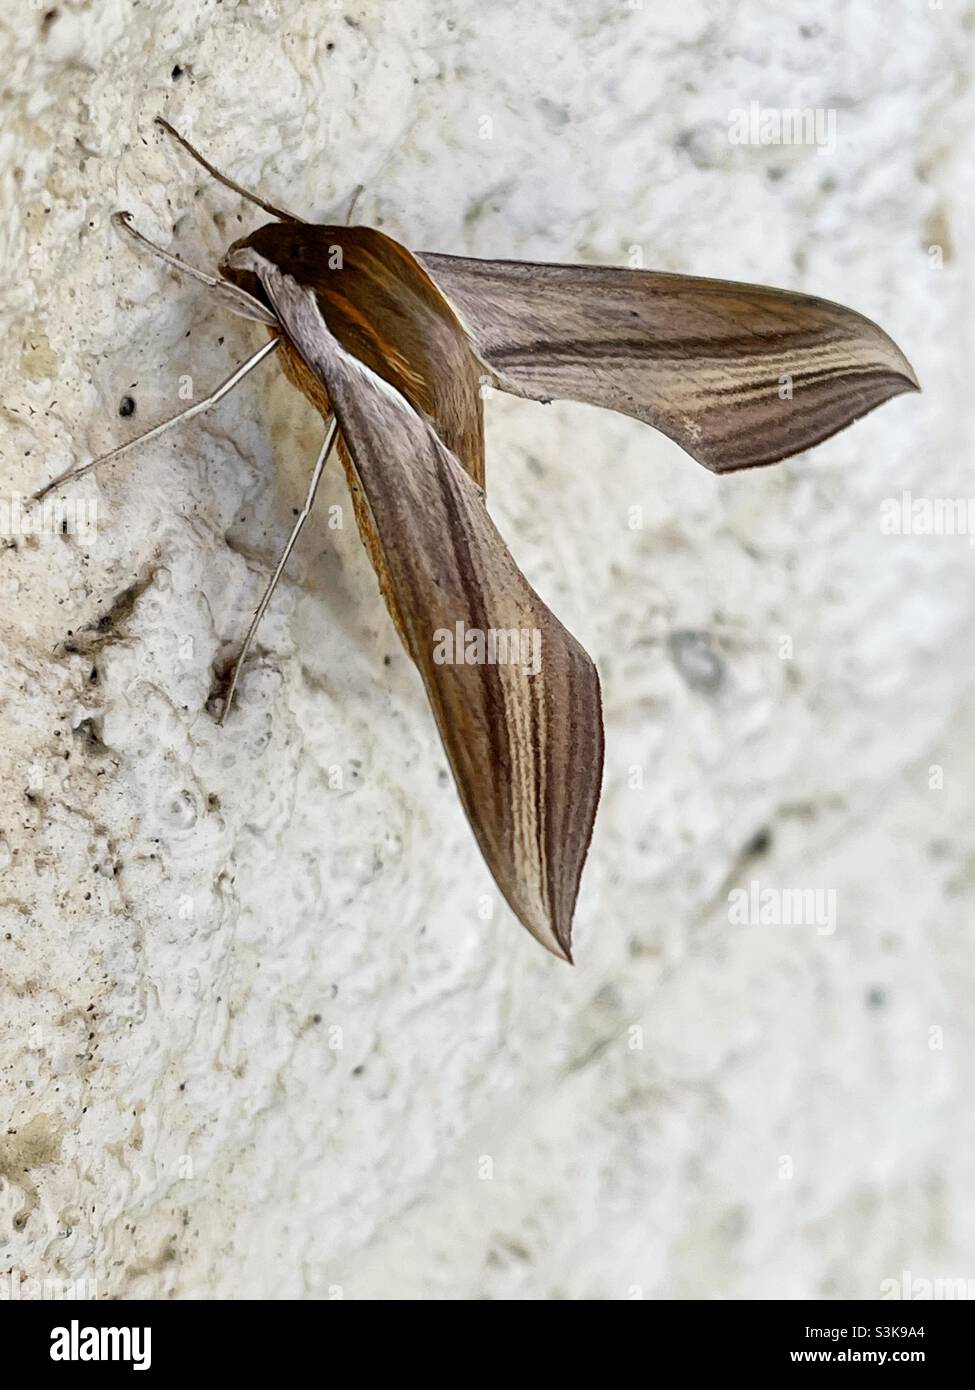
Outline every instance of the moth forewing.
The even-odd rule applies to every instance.
[[[875,323],[845,306],[804,294],[749,284],[623,268],[488,261],[424,253],[417,256],[467,327],[477,351],[495,371],[499,388],[534,399],[568,398],[631,415],[661,430],[712,471],[723,472],[775,462],[814,446],[897,394],[919,389],[912,367],[893,340]]]
[[[250,248],[233,254],[257,273],[286,335],[331,402],[378,540],[392,605],[410,654],[421,674],[465,811],[499,888],[523,924],[552,952],[571,960],[571,922],[600,792],[603,742],[599,681],[591,659],[542,602],[521,573],[487,513],[482,492],[425,419],[388,382],[342,348],[325,323],[315,294]],[[435,660],[439,634],[459,625],[470,633],[538,632],[540,655],[530,671],[516,662]]]

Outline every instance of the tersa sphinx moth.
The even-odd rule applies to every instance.
[[[238,656],[220,717],[229,709],[242,659],[311,505],[327,458],[337,443],[360,531],[393,623],[422,678],[465,811],[497,885],[519,920],[548,950],[569,961],[573,913],[600,792],[604,746],[599,681],[591,658],[541,601],[515,563],[485,508],[482,383],[534,400],[571,399],[628,414],[662,431],[705,467],[718,473],[773,463],[822,441],[888,399],[918,386],[912,368],[892,340],[873,322],[838,304],[788,291],[681,275],[600,266],[544,265],[411,252],[388,236],[367,226],[314,225],[264,201],[223,176],[161,118],[163,126],[213,175],[276,219],[229,247],[214,278],[187,266],[140,237],[121,212],[114,223],[180,270],[203,281],[232,311],[267,325],[271,338],[208,398],[138,438],[145,439],[210,406],[275,350],[285,375],[320,411],[327,428],[301,513]],[[124,446],[55,480],[36,497],[129,448]],[[456,633],[464,649],[445,656],[444,635]],[[791,379],[791,399],[783,400],[780,382]],[[528,634],[534,659],[524,660],[524,635]],[[475,636],[473,661],[463,634]]]

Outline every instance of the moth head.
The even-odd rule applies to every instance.
[[[252,257],[246,253],[253,252],[280,265],[282,261],[277,253],[283,249],[274,244],[279,239],[265,234],[286,230],[279,224],[269,224],[232,243],[218,263],[218,271],[221,277],[237,286],[270,308],[267,297],[260,280],[252,267]]]
[[[251,251],[269,261],[303,285],[314,287],[324,274],[332,275],[336,262],[342,266],[356,243],[356,230],[337,227],[276,222],[264,225],[230,246],[219,264],[220,274],[239,287],[265,302],[263,292],[243,253]]]

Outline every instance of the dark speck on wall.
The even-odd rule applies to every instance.
[[[772,830],[766,826],[757,830],[745,846],[745,853],[751,857],[755,857],[766,854],[771,847],[773,840]]]

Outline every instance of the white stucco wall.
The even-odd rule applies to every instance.
[[[0,553],[0,912],[0,1274],[95,1281],[101,1296],[393,1297],[878,1296],[885,1278],[975,1276],[972,1133],[975,714],[971,659],[975,553],[965,537],[883,535],[883,499],[973,494],[970,5],[688,0],[573,4],[371,3],[6,2],[3,198],[2,490],[8,500],[179,408],[181,377],[199,397],[257,345],[259,334],[117,238],[107,219],[124,206],[144,231],[204,268],[262,215],[208,179],[151,124],[162,112],[235,177],[310,216],[333,216],[362,181],[357,217],[418,248],[489,256],[627,263],[779,284],[845,301],[883,323],[910,356],[923,385],[801,460],[718,481],[646,427],[578,406],[488,402],[491,510],[528,577],[598,661],[605,694],[608,770],[577,916],[575,969],[548,958],[503,908],[460,812],[416,674],[396,643],[335,468],[262,630],[235,715],[221,731],[205,709],[213,667],[239,639],[299,503],[322,425],[270,366],[211,414],[75,488],[98,505],[95,536],[9,534]],[[732,145],[727,112],[750,102],[836,112],[836,150]],[[836,891],[836,928],[731,925],[728,891],[748,883]],[[704,634],[718,688],[695,685],[684,632]]]

